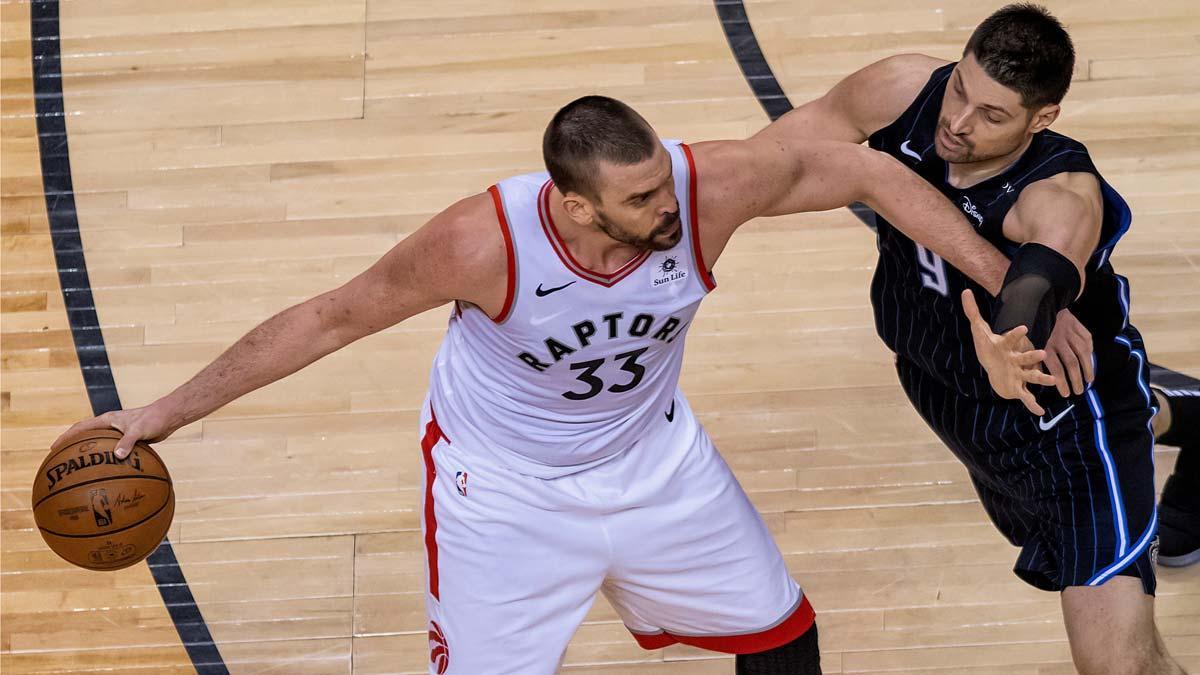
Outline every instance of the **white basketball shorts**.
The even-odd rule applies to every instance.
[[[543,479],[515,473],[485,448],[463,447],[443,433],[427,403],[422,419],[425,474],[422,523],[427,558],[427,602],[431,674],[552,674],[560,666],[568,641],[587,614],[597,589],[604,593],[640,645],[651,650],[678,643],[729,653],[754,653],[786,644],[804,633],[814,621],[813,610],[789,572],[764,523],[680,394],[671,419],[664,418],[647,437],[603,464],[559,478]]]

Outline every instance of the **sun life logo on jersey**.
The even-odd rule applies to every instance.
[[[461,471],[456,473],[455,483],[458,493],[462,496],[467,496],[467,486],[468,476],[467,472]]]
[[[963,196],[962,210],[976,220],[979,226],[982,226],[983,222],[983,217],[971,200],[967,196]]]
[[[688,271],[681,266],[676,257],[672,256],[666,256],[657,267],[659,275],[653,279],[653,287],[658,287],[688,278]]]

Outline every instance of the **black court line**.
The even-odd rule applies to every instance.
[[[91,406],[95,415],[122,408],[99,323],[89,279],[80,234],[70,165],[62,82],[58,0],[34,0],[30,3],[33,82],[43,184],[52,242],[69,323]],[[228,675],[228,671],[187,583],[169,540],[165,539],[147,561],[157,587],[198,675]]]
[[[714,0],[715,7],[728,43],[749,86],[772,122],[791,110],[793,106],[779,84],[770,66],[766,61],[751,25],[742,0]]]
[[[751,25],[742,0],[714,0],[715,7],[728,43],[748,84],[768,117],[772,122],[794,108],[776,78],[762,51]],[[1151,384],[1168,388],[1200,389],[1200,380],[1151,362]],[[850,204],[849,209],[870,229],[875,230],[875,213],[863,203]]]
[[[714,4],[729,46],[748,84],[762,108],[772,122],[787,113],[794,107],[783,90],[761,50],[742,0],[714,0]],[[862,203],[849,204],[849,210],[870,229],[875,230],[875,213]]]

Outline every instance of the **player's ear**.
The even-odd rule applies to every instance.
[[[1049,127],[1057,118],[1062,110],[1059,104],[1048,104],[1036,110],[1030,124],[1030,133],[1037,133]]]
[[[581,225],[591,225],[594,221],[594,208],[589,200],[581,195],[572,191],[565,194],[563,200],[564,209],[572,220]]]

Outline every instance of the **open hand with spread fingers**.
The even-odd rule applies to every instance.
[[[971,291],[964,290],[961,297],[964,312],[971,325],[973,341],[979,362],[987,372],[992,389],[1001,397],[1007,399],[1020,399],[1029,411],[1040,416],[1045,412],[1029,389],[1028,384],[1056,385],[1056,379],[1039,368],[1047,353],[1043,350],[1035,349],[1026,336],[1027,326],[1018,326],[1003,335],[995,334],[988,323],[983,319]]]

